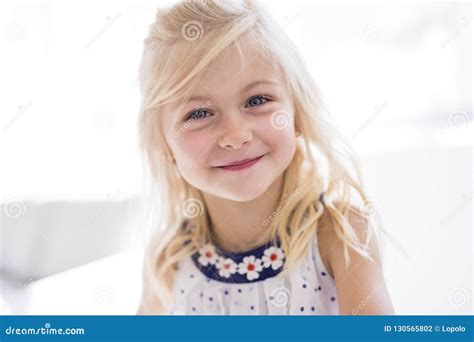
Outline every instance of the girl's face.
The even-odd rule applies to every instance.
[[[187,182],[204,192],[218,197],[236,201],[249,201],[262,195],[283,173],[293,158],[296,144],[292,104],[284,82],[275,64],[264,61],[248,50],[242,57],[236,54],[227,54],[195,77],[197,85],[187,102],[177,101],[165,105],[161,119],[162,130],[181,174]],[[232,167],[223,167],[230,164],[236,165]],[[242,164],[245,159],[252,161]]]

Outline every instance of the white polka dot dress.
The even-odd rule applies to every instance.
[[[316,234],[310,239],[310,247],[300,267],[284,277],[280,274],[285,260],[285,256],[278,243],[274,244],[269,243],[249,251],[241,253],[231,253],[223,251],[210,244],[205,245],[194,255],[185,259],[180,263],[175,277],[174,290],[176,298],[176,304],[169,314],[182,315],[338,315],[338,303],[334,279],[328,273],[324,266],[320,256]]]

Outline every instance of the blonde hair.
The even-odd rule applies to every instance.
[[[160,130],[158,116],[163,105],[171,101],[188,97],[194,77],[225,51],[235,49],[241,54],[244,40],[258,47],[264,57],[274,59],[280,68],[293,103],[295,129],[300,132],[294,157],[285,171],[278,214],[272,218],[271,232],[273,237],[279,239],[286,256],[284,272],[292,270],[307,252],[309,242],[324,212],[330,217],[335,234],[343,242],[346,267],[350,263],[349,248],[367,258],[371,258],[367,248],[372,235],[371,215],[353,206],[350,198],[357,193],[364,204],[369,202],[361,183],[359,168],[349,145],[330,123],[318,90],[299,53],[289,38],[258,3],[246,0],[238,1],[206,1],[179,2],[170,8],[158,10],[155,20],[145,41],[140,70],[140,83],[142,98],[139,120],[140,145],[145,157],[150,178],[149,190],[152,236],[146,248],[144,270],[151,283],[151,289],[165,308],[173,305],[172,276],[180,261],[197,251],[201,245],[209,240],[211,225],[201,192],[184,180],[175,164],[166,140]],[[362,213],[368,223],[368,231],[364,242],[360,242],[348,219],[350,212]],[[196,205],[197,215],[190,215],[182,205]],[[320,193],[324,193],[324,201],[318,201]]]

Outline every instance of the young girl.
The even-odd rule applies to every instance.
[[[159,196],[149,202],[153,208],[159,209],[151,222],[157,229],[146,249],[144,267],[143,292],[138,314],[246,314],[265,315],[311,314],[394,314],[386,287],[371,213],[364,204],[368,202],[358,177],[351,175],[349,171],[358,169],[346,144],[329,122],[316,87],[295,46],[269,16],[267,11],[253,1],[185,1],[165,10],[159,10],[145,43],[140,72],[142,100],[139,122],[141,142],[151,179],[150,193]],[[354,204],[358,198],[363,206]]]

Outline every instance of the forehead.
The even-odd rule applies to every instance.
[[[234,91],[240,91],[242,87],[256,80],[270,80],[276,82],[281,81],[279,70],[275,61],[252,48],[244,49],[240,51],[234,48],[228,48],[196,76],[196,89],[193,89],[192,94],[195,95],[202,93],[203,91],[207,94],[226,93],[231,93]]]

